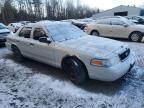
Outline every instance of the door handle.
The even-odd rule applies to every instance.
[[[29,44],[32,46],[34,46],[34,44],[32,43]]]

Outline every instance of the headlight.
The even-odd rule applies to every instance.
[[[92,59],[90,63],[92,65],[98,66],[109,67],[112,65],[110,61],[106,59],[100,60],[102,59]]]

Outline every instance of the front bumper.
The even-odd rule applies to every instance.
[[[124,75],[125,74],[132,69],[135,63],[134,55],[132,52],[130,55],[125,61],[121,62],[120,63],[108,68],[104,67],[91,66],[91,64],[88,68],[88,74],[91,79],[94,79],[104,81],[114,81],[118,79]]]

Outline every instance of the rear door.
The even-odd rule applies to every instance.
[[[30,46],[29,46],[31,50],[34,60],[35,59],[39,61],[53,65],[54,63],[54,42],[49,43],[51,44],[41,42],[40,43],[39,38],[44,37],[48,37],[46,33],[43,29],[44,28],[34,28],[34,30],[32,34],[32,40]]]
[[[97,22],[97,27],[100,34],[100,36],[107,37],[111,37],[112,27],[111,22],[110,24],[110,19],[103,19],[98,21]]]
[[[18,35],[15,39],[18,49],[19,48],[23,55],[30,57],[32,56],[31,53],[32,55],[31,51],[31,49],[30,46],[29,48],[31,39],[30,36],[31,38],[32,28],[30,27],[23,27],[17,35]]]

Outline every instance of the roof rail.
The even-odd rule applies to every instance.
[[[113,18],[124,18],[121,16],[103,16],[105,17],[96,18],[98,19],[102,19]]]

